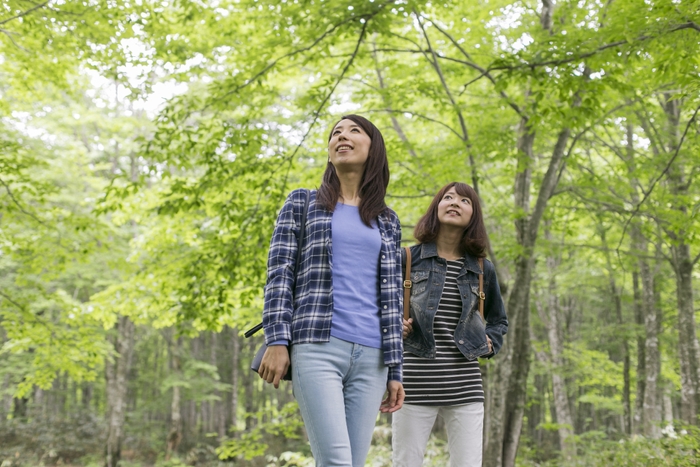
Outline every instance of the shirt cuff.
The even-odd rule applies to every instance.
[[[280,345],[287,346],[289,345],[289,341],[287,340],[277,340],[275,341],[274,341],[269,344],[267,344],[268,347],[273,346]]]
[[[394,381],[403,382],[402,379],[402,364],[396,364],[398,365],[391,366],[389,367],[388,376],[388,381]]]

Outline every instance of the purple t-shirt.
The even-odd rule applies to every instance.
[[[359,207],[338,203],[332,216],[332,250],[333,312],[331,330],[331,335],[339,339],[375,348],[382,348],[382,342],[380,328],[380,312],[378,302],[378,283],[379,257],[381,246],[381,235],[375,221],[371,222],[373,229],[365,225],[360,218]]]

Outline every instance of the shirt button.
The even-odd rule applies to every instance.
[[[388,281],[385,279],[383,279],[383,283],[386,283]]]
[[[383,330],[384,333],[387,333],[388,331],[385,327]]]
[[[382,255],[382,259],[385,259],[387,257],[384,255]]]
[[[388,308],[387,305],[384,305],[383,308],[386,309]]]
[[[464,344],[464,340],[460,340],[459,342],[460,344]]]

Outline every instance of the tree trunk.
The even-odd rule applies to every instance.
[[[170,427],[167,438],[165,459],[169,460],[173,454],[177,452],[178,447],[182,440],[182,427],[181,404],[181,389],[179,384],[175,384],[173,387],[171,403],[170,418]],[[181,362],[180,358],[181,338],[173,338],[170,350],[171,360],[171,370],[173,374],[181,376]]]
[[[134,324],[128,317],[119,316],[112,338],[115,352],[114,361],[107,361],[105,367],[108,411],[108,430],[105,454],[105,467],[116,467],[120,459],[126,408],[127,380],[133,354]]]
[[[693,262],[689,246],[686,242],[688,236],[685,228],[666,232],[671,238],[672,265],[676,278],[676,284],[678,315],[678,350],[681,378],[681,415],[686,422],[693,424],[699,423],[697,417],[700,406],[700,352],[696,335],[696,330],[692,283]],[[679,151],[680,137],[680,124],[682,100],[675,99],[671,93],[666,93],[662,106],[667,118],[666,125],[667,141],[665,145],[669,154],[673,154]],[[686,199],[688,195],[688,185],[685,166],[681,157],[669,169],[668,180],[669,188],[674,197],[673,209],[678,211],[682,217],[688,216],[688,208]]]
[[[644,315],[644,321],[645,337],[644,341],[645,363],[645,387],[643,401],[643,414],[642,419],[644,435],[654,439],[660,438],[661,407],[659,398],[658,383],[660,375],[661,361],[658,333],[659,326],[654,293],[654,280],[652,271],[646,260],[642,258],[639,262],[641,285],[642,308]]]
[[[225,435],[225,413],[223,409],[223,400],[221,392],[217,389],[215,392],[216,399],[211,401],[210,402],[210,408],[212,421],[211,432],[215,431],[218,435],[218,439],[221,440]],[[221,375],[217,364],[217,356],[218,334],[214,332],[211,332],[210,351],[210,364],[217,368],[217,374]]]
[[[231,355],[231,428],[233,431],[233,436],[238,438],[238,432],[237,427],[238,423],[237,414],[239,402],[238,397],[239,382],[240,378],[239,377],[240,341],[240,337],[235,329],[231,329],[231,340],[233,348]]]
[[[526,120],[522,119],[518,144],[518,171],[516,175],[515,194],[516,209],[520,210],[520,215],[516,222],[517,239],[522,253],[516,260],[515,279],[508,301],[509,331],[504,343],[505,356],[501,357],[495,381],[495,390],[491,416],[491,432],[485,451],[485,465],[514,467],[522,424],[527,388],[527,383],[531,354],[529,310],[529,295],[535,257],[534,253],[539,227],[549,200],[558,182],[558,177],[570,133],[568,128],[563,129],[558,135],[547,170],[542,181],[534,208],[530,216],[529,192],[531,181],[531,166],[533,159],[533,150],[534,136]]]
[[[623,392],[622,396],[623,402],[623,418],[622,422],[623,428],[623,432],[629,436],[632,432],[631,387],[631,380],[630,376],[631,366],[629,344],[626,331],[622,340],[623,380]],[[606,264],[608,272],[610,292],[614,302],[616,320],[619,330],[627,328],[622,313],[622,302],[621,291],[617,284],[608,245],[605,231],[601,223],[599,228],[602,244],[605,248]]]
[[[250,370],[244,380],[244,395],[246,419],[245,420],[245,431],[248,431],[255,427],[256,421],[252,415],[256,412],[254,383],[259,377]],[[248,355],[254,355],[256,351],[256,342],[253,340],[249,340],[247,347],[248,347]]]
[[[646,364],[644,338],[644,332],[638,332],[637,337],[637,376],[636,397],[635,410],[633,418],[633,429],[635,433],[640,434],[643,432],[643,403],[645,396],[645,386],[646,376],[645,378]],[[639,282],[639,273],[636,269],[633,273],[633,292],[634,300],[635,322],[638,328],[642,329],[644,325],[644,316],[641,293]]]
[[[684,244],[671,247],[674,258],[674,271],[676,276],[678,309],[678,330],[679,334],[678,345],[681,379],[681,408],[680,415],[685,422],[692,424],[697,424],[700,405],[700,350],[696,335],[694,301],[692,283],[693,264],[690,255],[689,245]]]
[[[566,385],[560,370],[564,369],[563,347],[559,319],[560,309],[555,278],[558,262],[555,258],[547,257],[547,267],[550,274],[546,308],[543,312],[545,325],[547,330],[550,352],[550,357],[552,365],[551,372],[555,419],[558,425],[559,445],[563,458],[569,460],[575,456],[576,452],[573,429],[573,422],[569,406]]]
[[[89,382],[82,382],[81,389],[82,393],[81,398],[82,405],[85,411],[88,412],[91,403],[93,398],[94,387],[93,383]]]
[[[519,341],[514,335],[519,329],[521,322],[522,308],[515,309],[524,303],[527,297],[530,281],[525,276],[529,273],[528,258],[522,255],[516,262],[515,283],[511,288],[507,310],[509,321],[509,333],[505,336],[504,344],[492,372],[490,395],[489,429],[485,437],[484,465],[499,466],[503,465],[503,452],[505,443],[507,416],[506,403],[508,395],[508,386],[513,366],[514,346],[510,345],[510,341]],[[530,211],[530,194],[533,157],[533,149],[535,134],[529,126],[527,119],[523,118],[520,123],[517,146],[518,160],[518,167],[515,180],[515,208],[522,211],[520,217],[516,218],[516,231],[520,246],[524,243],[527,226],[527,216]],[[529,320],[526,320],[528,324],[527,330],[529,339]],[[520,341],[524,340],[520,331]],[[529,341],[525,345],[529,348]]]

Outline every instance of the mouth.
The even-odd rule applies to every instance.
[[[342,145],[337,146],[336,151],[337,152],[349,150],[353,150],[352,146],[344,144]]]
[[[446,211],[446,214],[451,215],[460,215],[458,211],[454,210],[451,209]]]

